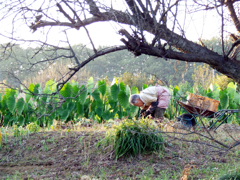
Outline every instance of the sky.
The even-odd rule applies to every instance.
[[[187,39],[194,41],[198,41],[199,38],[204,39],[210,39],[213,37],[220,35],[221,25],[221,21],[220,17],[216,15],[216,9],[211,11],[200,11],[197,13],[189,13],[185,16],[184,12],[179,11],[180,13],[178,15],[180,20],[179,22],[184,29]],[[122,28],[126,28],[126,26],[117,24],[112,22],[102,22],[87,26],[87,27],[91,37],[96,47],[100,46],[123,45],[123,43],[119,40],[123,37],[118,34],[118,31]],[[14,29],[18,37],[22,39],[38,39],[42,41],[46,41],[50,42],[55,45],[66,45],[66,43],[58,40],[65,39],[65,35],[62,30],[64,28],[54,27],[48,32],[48,28],[43,29],[39,29],[34,33],[24,24],[19,24],[15,25]],[[69,29],[66,31],[68,36],[69,41],[73,44],[87,44],[88,47],[91,47],[88,37],[84,28],[80,28],[80,30],[73,29]],[[9,19],[4,21],[0,21],[0,33],[5,33],[11,32],[12,28],[12,23]],[[9,42],[9,39],[5,39],[4,37],[0,36],[0,43]],[[28,47],[32,44],[26,43],[22,46]],[[228,30],[230,29],[234,31],[234,28],[227,26]],[[46,33],[48,35],[46,38]]]

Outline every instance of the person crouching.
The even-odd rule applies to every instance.
[[[168,108],[170,97],[170,91],[168,88],[161,86],[152,86],[150,87],[149,87],[140,92],[140,94],[135,94],[131,95],[129,99],[129,103],[135,106],[137,106],[141,108],[140,115],[139,117],[146,117],[150,114],[153,118],[157,118],[161,121],[163,119],[165,110]]]

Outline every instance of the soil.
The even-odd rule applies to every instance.
[[[207,168],[209,162],[214,162],[218,164],[226,164],[233,160],[228,156],[216,156],[216,154],[206,154],[206,148],[212,148],[195,144],[189,142],[184,143],[174,142],[166,143],[164,152],[160,153],[142,154],[137,157],[123,157],[117,160],[115,159],[114,154],[110,147],[101,148],[96,144],[104,138],[106,131],[90,127],[86,127],[78,131],[70,130],[48,131],[44,132],[32,133],[26,136],[18,137],[10,137],[5,141],[3,136],[3,144],[0,153],[0,179],[51,179],[77,179],[105,179],[144,179],[144,177],[149,177],[152,179],[162,179],[164,175],[163,173],[167,173],[170,179],[180,179],[184,170],[189,166],[196,169],[201,168]],[[199,179],[204,178],[207,174],[190,174],[188,179]],[[240,159],[236,157],[236,162]]]

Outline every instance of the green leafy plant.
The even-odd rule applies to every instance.
[[[13,125],[13,134],[16,138],[17,137],[21,136],[21,130],[20,129],[21,127],[16,126],[18,125]]]
[[[231,174],[227,174],[219,178],[221,179],[218,180],[240,180],[240,173],[233,173]]]
[[[113,143],[113,147],[115,152],[116,159],[117,159],[124,155],[131,155],[135,156],[135,157],[141,153],[144,153],[163,150],[163,143],[164,141],[162,136],[161,133],[157,132],[156,128],[152,125],[150,121],[145,119],[137,120],[127,119],[118,125],[114,126],[113,125],[114,130],[108,132],[105,138],[107,143]]]
[[[32,122],[33,123],[28,124],[26,127],[29,131],[30,132],[35,133],[39,131],[40,129],[40,128],[37,124]]]
[[[129,85],[119,81],[115,78],[111,86],[103,79],[95,83],[92,77],[90,77],[86,85],[79,85],[77,81],[72,81],[65,84],[60,91],[60,95],[55,93],[57,83],[52,80],[47,81],[43,88],[38,84],[30,84],[28,89],[21,88],[25,94],[20,94],[18,90],[6,89],[4,93],[0,93],[0,116],[3,117],[3,126],[10,126],[15,125],[24,127],[30,123],[35,123],[42,127],[51,127],[54,119],[66,123],[70,121],[77,122],[74,120],[81,118],[93,119],[99,123],[105,122],[111,119],[135,118],[138,117],[139,107],[130,105],[128,101],[130,95],[139,93],[138,88],[133,86],[130,89]],[[201,86],[193,87],[188,83],[186,82],[174,87],[170,86],[171,96],[169,106],[165,112],[165,116],[169,119],[174,119],[178,113],[179,114],[185,113],[183,109],[176,109],[176,100],[185,101],[189,92],[221,101],[220,102],[217,110],[226,109],[239,109],[240,105],[240,94],[236,91],[237,85],[231,82],[227,86],[223,91],[218,85],[214,84],[211,88],[206,89]],[[228,118],[228,122],[234,122],[239,123],[239,113],[236,113]],[[61,106],[62,107],[55,108],[60,101],[59,98],[65,99]],[[141,89],[144,89],[148,87],[145,83]]]

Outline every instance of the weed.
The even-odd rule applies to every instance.
[[[45,150],[46,151],[48,151],[48,146],[47,148],[46,142],[47,141],[43,140],[40,142],[42,143]]]
[[[20,129],[21,128],[16,125],[13,125],[13,134],[15,137],[19,137],[21,134],[19,133],[21,133]]]
[[[34,133],[38,132],[40,129],[39,125],[36,125],[38,124],[31,122],[33,123],[31,123],[26,126],[27,130],[29,130],[29,132]]]

